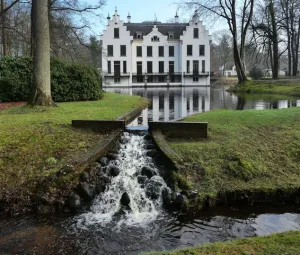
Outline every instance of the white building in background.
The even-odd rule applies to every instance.
[[[210,43],[211,37],[203,25],[196,12],[190,23],[179,23],[179,18],[177,13],[175,17],[175,23],[163,23],[156,21],[152,22],[132,23],[130,13],[127,18],[127,23],[121,21],[116,8],[112,19],[108,16],[108,22],[106,28],[101,36],[103,50],[102,57],[102,66],[103,86],[106,87],[118,86],[122,87],[127,86],[177,86],[181,85],[186,86],[205,86],[210,85]]]

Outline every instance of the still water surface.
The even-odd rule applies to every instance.
[[[113,92],[117,93],[142,96],[148,98],[152,103],[149,108],[144,110],[140,117],[136,120],[131,125],[135,126],[140,125],[147,126],[149,121],[173,121],[193,114],[205,112],[217,109],[243,110],[252,109],[260,110],[267,109],[279,109],[300,106],[300,98],[289,97],[282,95],[254,95],[240,96],[227,92],[228,86],[218,86],[214,87],[191,87],[169,88],[106,88],[106,92]]]
[[[43,217],[29,216],[17,218],[0,219],[0,254],[140,254],[141,252],[154,250],[158,251],[192,246],[204,243],[229,240],[246,237],[265,235],[278,232],[300,229],[300,207],[280,205],[273,207],[263,205],[252,207],[232,208],[220,207],[194,215],[186,215],[170,214],[164,211],[159,200],[152,202],[145,197],[143,189],[137,182],[135,172],[144,164],[148,164],[158,170],[159,166],[155,165],[151,158],[147,157],[143,139],[135,135],[124,134],[128,142],[122,146],[119,152],[119,158],[113,163],[121,167],[122,171],[119,179],[113,180],[112,185],[100,196],[95,199],[91,207],[84,209],[75,215],[58,215],[51,217]],[[226,88],[222,86],[214,88],[169,88],[131,89],[108,89],[106,91],[145,96],[152,100],[152,105],[131,125],[142,125],[147,126],[148,120],[161,121],[172,121],[193,114],[221,108],[228,109],[280,109],[290,107],[300,106],[300,100],[296,98],[289,98],[282,96],[267,96],[259,95],[244,97],[239,97],[226,92]],[[133,198],[135,204],[131,211],[120,217],[114,217],[117,210],[116,204],[124,190]]]

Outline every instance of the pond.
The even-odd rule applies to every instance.
[[[289,97],[282,95],[262,95],[258,94],[252,95],[235,95],[226,91],[229,87],[220,85],[221,86],[209,87],[199,87],[157,88],[106,88],[106,92],[113,92],[117,93],[142,96],[150,99],[152,103],[149,108],[144,110],[140,117],[134,121],[131,125],[135,126],[140,125],[147,126],[149,121],[173,121],[193,114],[205,112],[217,109],[223,109],[240,110],[255,109],[259,110],[266,109],[279,109],[300,106],[300,98]]]
[[[166,184],[159,176],[160,168],[147,153],[145,149],[145,137],[137,134],[124,133],[118,154],[118,158],[111,163],[121,168],[121,174],[113,179],[111,183],[102,194],[97,197],[90,206],[84,208],[76,214],[65,214],[48,217],[38,216],[31,216],[0,219],[0,254],[127,254],[139,254],[146,251],[159,251],[197,245],[210,242],[231,240],[238,238],[257,236],[286,231],[300,229],[300,206],[274,205],[270,206],[262,204],[250,207],[219,207],[204,211],[194,215],[188,215],[166,212],[163,208],[160,196],[154,202],[147,197],[147,185],[140,185],[138,181],[138,171],[144,165],[150,166],[157,171],[157,179],[161,183],[161,187],[166,188]],[[225,85],[220,87],[184,88],[115,89],[107,89],[107,91],[145,96],[151,99],[152,105],[135,121],[131,125],[142,125],[147,126],[148,120],[159,121],[172,121],[195,113],[199,113],[221,108],[228,109],[277,109],[300,106],[300,100],[296,98],[288,98],[284,96],[253,95],[245,97],[233,95],[227,92]],[[119,214],[119,199],[125,190],[131,199],[131,208]]]
[[[262,95],[258,94],[252,95],[235,95],[226,91],[229,87],[220,85],[213,87],[201,87],[153,88],[106,88],[105,91],[131,95],[137,95],[148,98],[152,103],[148,108],[144,110],[140,117],[134,121],[131,125],[135,126],[140,125],[147,126],[149,121],[173,121],[193,114],[205,112],[217,109],[242,110],[257,109],[255,110],[272,109],[279,109],[300,106],[300,98],[289,97],[282,95]]]

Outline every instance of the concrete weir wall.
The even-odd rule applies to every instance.
[[[208,123],[204,122],[149,122],[149,131],[151,132],[156,130],[160,130],[163,133],[172,138],[207,138],[208,128]]]
[[[125,121],[123,120],[115,120],[111,121],[107,120],[72,120],[72,126],[76,128],[81,128],[94,130],[92,131],[97,132],[104,132],[116,130],[124,130],[125,128]]]

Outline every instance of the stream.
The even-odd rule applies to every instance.
[[[263,204],[250,207],[219,207],[207,210],[195,215],[189,215],[174,213],[169,213],[164,210],[162,196],[163,190],[170,190],[161,176],[166,166],[159,164],[157,159],[149,154],[147,132],[135,133],[125,132],[120,139],[120,146],[116,159],[110,161],[108,166],[117,166],[120,170],[120,175],[111,178],[111,182],[103,193],[97,196],[89,207],[84,208],[76,214],[64,214],[46,217],[42,216],[29,216],[0,219],[0,254],[137,254],[148,251],[159,251],[198,245],[204,243],[230,240],[238,238],[266,235],[291,230],[300,230],[300,207],[287,205],[267,205]],[[194,113],[207,111],[218,108],[235,109],[270,109],[300,106],[300,100],[296,98],[257,96],[253,98],[240,98],[225,92],[224,87],[216,88],[128,89],[110,89],[115,92],[146,96],[151,99],[152,105],[141,114],[130,126],[146,125],[149,120],[159,121],[163,120],[168,121],[177,119]],[[154,171],[151,179],[141,180],[141,172],[144,166],[150,167]],[[121,205],[120,200],[125,191],[131,200],[129,206],[125,207]]]

